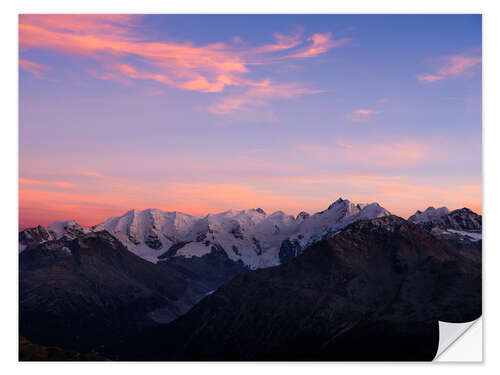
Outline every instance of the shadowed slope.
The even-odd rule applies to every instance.
[[[207,294],[245,269],[242,265],[221,258],[212,253],[193,260],[180,259],[173,264],[154,264],[140,258],[129,251],[109,233],[103,231],[84,235],[73,240],[58,240],[45,242],[20,254],[19,294],[20,300],[20,332],[34,343],[73,349],[84,352],[119,342],[123,336],[137,334],[148,327],[157,327],[159,322],[169,322],[185,312]]]
[[[121,349],[120,359],[221,360],[432,360],[438,347],[438,320],[457,322],[473,320],[481,314],[481,265],[460,255],[453,249],[415,225],[395,216],[382,218],[354,223],[333,238],[321,241],[311,246],[301,255],[284,265],[242,274],[204,299],[187,314],[166,326],[130,340]]]

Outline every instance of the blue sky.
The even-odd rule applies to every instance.
[[[466,206],[481,212],[481,15],[218,15],[78,16],[26,15],[20,17],[20,185],[21,225],[71,217],[90,225],[131,208],[155,207],[200,215],[219,210],[260,206],[270,211],[281,209],[291,213],[320,210],[341,195],[354,201],[378,202],[396,214],[406,216],[429,205]]]

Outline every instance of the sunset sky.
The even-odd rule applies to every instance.
[[[340,196],[355,202],[378,202],[394,214],[406,217],[429,206],[468,207],[481,214],[481,47],[481,15],[146,15],[21,15],[19,21],[20,227],[51,224],[55,219],[74,219],[81,225],[93,225],[132,209],[156,208],[202,216],[209,212],[260,207],[269,212],[280,210],[292,214],[321,211]]]

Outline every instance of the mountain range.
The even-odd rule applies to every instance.
[[[480,314],[481,244],[481,216],[465,208],[453,211],[443,208],[418,211],[407,220],[392,215],[378,204],[357,204],[339,198],[325,210],[311,215],[303,212],[294,217],[280,211],[267,215],[262,209],[232,210],[199,218],[180,213],[155,210],[131,211],[92,227],[82,227],[74,221],[58,221],[48,227],[27,228],[19,233],[20,333],[34,344],[121,359],[287,359],[287,353],[297,359],[350,359],[347,348],[362,338],[367,344],[382,332],[389,332],[386,349],[364,354],[362,358],[429,359],[434,352],[437,320],[464,321]],[[429,348],[423,351],[403,337],[412,337]],[[388,343],[393,339],[401,343],[399,352]],[[216,344],[210,340],[221,335],[226,339]],[[232,329],[223,334],[226,325]],[[186,343],[184,336],[193,338]]]
[[[311,215],[303,211],[295,217],[280,211],[267,215],[261,208],[245,210],[231,210],[216,214],[209,214],[203,218],[199,218],[178,212],[166,212],[156,209],[132,210],[119,217],[112,217],[100,224],[90,227],[79,226],[74,220],[55,222],[47,228],[40,226],[23,230],[20,234],[20,252],[30,246],[46,241],[64,238],[73,239],[87,233],[105,230],[114,236],[129,250],[142,258],[154,263],[177,256],[190,257],[199,257],[209,253],[214,245],[221,246],[231,260],[240,261],[252,269],[277,265],[286,261],[300,253],[304,248],[320,239],[334,234],[349,224],[357,220],[374,218],[390,215],[388,211],[376,203],[368,204],[355,204],[340,198],[325,210]]]

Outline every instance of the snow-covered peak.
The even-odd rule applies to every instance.
[[[54,238],[57,239],[64,237],[71,239],[73,239],[83,234],[90,232],[90,228],[80,226],[76,221],[72,220],[68,220],[66,221],[56,221],[51,225],[47,228]]]
[[[361,211],[359,213],[358,218],[359,220],[366,219],[371,219],[383,217],[391,215],[389,211],[382,207],[377,203],[372,203],[370,204],[362,205],[358,205],[361,207]]]
[[[361,207],[359,205],[352,203],[348,200],[340,198],[331,204],[327,209],[328,210],[321,211],[311,216],[304,220],[300,228],[304,230],[316,228],[321,226],[326,227],[343,219],[357,214],[361,211]]]
[[[408,219],[410,221],[414,223],[417,223],[428,222],[446,215],[450,213],[449,209],[446,207],[435,208],[431,206],[424,211],[423,212],[419,210],[413,215]]]
[[[355,204],[346,199],[339,198],[325,210],[311,215],[303,211],[295,217],[279,210],[268,215],[260,208],[241,210],[229,210],[199,218],[178,212],[168,212],[153,208],[142,210],[130,210],[120,216],[112,217],[90,229],[82,227],[72,220],[56,222],[48,228],[47,234],[41,229],[28,231],[23,235],[24,242],[33,242],[32,238],[45,240],[58,239],[64,236],[71,239],[88,232],[108,231],[132,252],[141,257],[152,262],[165,261],[175,256],[190,257],[201,257],[213,251],[223,250],[231,260],[240,261],[251,268],[258,268],[276,265],[284,261],[281,253],[287,253],[286,260],[298,254],[308,245],[327,236],[335,235],[347,225],[357,220],[376,218],[390,214],[377,203],[367,204]]]
[[[349,224],[357,220],[376,218],[390,214],[377,203],[367,204],[355,204],[346,199],[339,198],[325,210],[312,215],[302,212],[295,217],[279,210],[268,215],[261,209],[229,210],[199,218],[175,212],[166,212],[154,209],[140,211],[132,210],[119,217],[113,217],[94,228],[109,231],[137,255],[154,262],[177,256],[190,257],[200,257],[211,252],[213,248],[222,248],[231,260],[242,262],[252,268],[258,268],[276,265],[281,262],[280,251],[285,241],[297,241],[297,253],[310,244],[324,237],[333,235]]]
[[[223,212],[215,214],[210,214],[206,216],[207,221],[212,224],[217,225],[223,225],[222,222],[232,221],[236,221],[241,224],[246,225],[254,225],[260,222],[266,218],[266,215],[261,213],[254,209],[249,209],[247,210],[230,210]]]
[[[457,238],[461,241],[479,241],[482,237],[482,216],[475,213],[466,207],[454,210],[450,212],[445,206],[437,209],[433,207],[429,207],[424,212],[418,211],[407,220],[418,225],[423,229],[438,237],[446,239]]]
[[[340,197],[336,200],[336,201],[329,205],[330,206],[326,209],[329,210],[337,206],[338,207],[340,205],[349,204],[349,201],[347,200],[345,200]]]
[[[276,219],[281,220],[287,217],[291,217],[293,220],[293,216],[285,214],[283,211],[278,211],[274,212],[268,216],[268,219]]]
[[[70,220],[64,221],[56,220],[53,224],[49,225],[47,229],[52,231],[58,235],[63,235],[66,230],[70,227],[72,227],[78,225],[75,220]]]
[[[288,259],[291,251],[293,251],[295,256],[299,253],[306,247],[315,242],[323,238],[333,236],[348,225],[358,220],[371,219],[390,215],[389,211],[386,210],[377,203],[365,204],[357,204],[345,199],[340,198],[329,206],[327,210],[319,212],[311,216],[305,215],[298,216],[296,220],[297,226],[297,231],[294,235],[290,237],[283,251],[281,259]]]
[[[91,232],[91,228],[83,227],[78,224],[73,220],[61,221],[58,220],[46,228],[42,226],[39,226],[25,229],[19,233],[19,251],[22,252],[27,248],[37,246],[42,243],[49,241],[64,239],[72,240],[90,232]]]
[[[172,245],[190,235],[193,226],[199,218],[178,212],[168,212],[157,209],[147,209],[145,210],[131,210],[120,216],[111,218],[93,227],[94,231],[105,230],[112,234],[134,253],[150,261],[156,261],[158,256],[162,254],[161,249]]]

